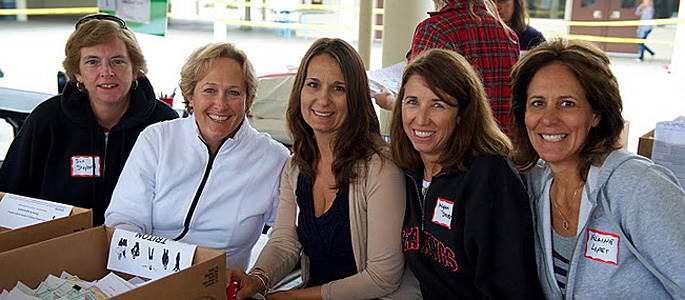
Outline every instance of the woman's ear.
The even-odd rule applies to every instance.
[[[601,119],[601,113],[597,112],[593,112],[593,116],[592,120],[591,127],[596,127],[599,123]]]

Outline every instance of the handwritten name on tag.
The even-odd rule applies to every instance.
[[[433,213],[432,222],[439,225],[443,226],[451,230],[451,223],[453,210],[454,206],[454,202],[447,200],[438,197],[436,205]]]
[[[0,226],[5,228],[14,229],[68,216],[71,213],[73,206],[54,202],[10,194],[5,194],[0,201]]]
[[[112,237],[109,252],[107,267],[109,270],[122,272],[141,277],[151,279],[157,279],[184,269],[191,266],[197,246],[179,242],[164,238],[155,236],[131,232],[124,230],[116,229]]]
[[[100,156],[71,156],[71,177],[100,177]]]
[[[607,233],[588,228],[587,233],[587,239],[585,255],[588,258],[598,261],[611,264],[618,265],[618,258],[620,237],[611,233]]]

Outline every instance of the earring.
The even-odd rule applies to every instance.
[[[132,90],[136,90],[138,86],[138,81],[136,80],[134,80],[132,84]]]
[[[86,92],[85,87],[85,86],[82,81],[77,81],[76,86],[79,91],[84,93]]]

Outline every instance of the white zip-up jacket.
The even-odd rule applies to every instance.
[[[273,225],[278,204],[280,174],[289,153],[286,148],[266,135],[253,129],[245,118],[233,138],[228,139],[220,146],[214,158],[200,136],[194,116],[156,124],[145,129],[140,135],[124,167],[105,215],[105,225],[177,240],[183,242],[226,251],[226,265],[243,269],[247,268],[252,248],[258,239],[265,224]]]

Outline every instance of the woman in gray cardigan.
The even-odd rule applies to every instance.
[[[685,283],[685,194],[672,172],[644,158],[620,149],[619,136],[623,129],[622,104],[617,82],[609,67],[609,59],[605,53],[592,44],[580,41],[555,40],[532,49],[514,68],[512,74],[514,133],[518,153],[515,161],[527,173],[528,189],[534,212],[538,271],[547,299],[683,299]]]
[[[403,176],[398,168],[386,156],[385,144],[380,135],[378,120],[372,105],[366,76],[361,58],[351,46],[342,40],[323,38],[314,42],[304,57],[298,70],[286,113],[288,128],[293,139],[293,154],[286,163],[281,178],[280,201],[273,233],[248,276],[237,269],[227,275],[234,281],[240,281],[237,299],[265,292],[289,273],[301,258],[303,286],[292,290],[268,294],[267,299],[370,299],[384,297],[397,289],[401,281],[404,263],[400,239],[405,197]]]

